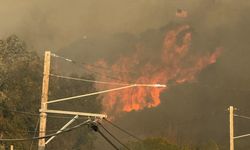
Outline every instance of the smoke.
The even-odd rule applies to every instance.
[[[187,1],[145,0],[129,0],[125,1],[113,0],[104,1],[92,0],[88,0],[64,1],[60,0],[50,1],[20,1],[16,0],[10,1],[2,1],[0,7],[0,15],[1,19],[0,30],[0,36],[4,37],[10,34],[16,34],[24,39],[30,45],[30,49],[38,51],[42,51],[48,48],[64,55],[81,61],[94,62],[100,59],[106,60],[110,63],[117,61],[118,56],[130,56],[135,50],[136,45],[143,46],[144,50],[144,61],[149,60],[153,62],[157,61],[160,49],[166,32],[173,28],[184,24],[188,24],[192,33],[192,41],[190,44],[190,53],[211,53],[218,47],[223,47],[224,50],[216,62],[197,74],[196,81],[171,87],[160,96],[161,104],[157,107],[128,113],[116,121],[121,125],[139,135],[160,135],[175,138],[177,143],[197,143],[201,140],[213,139],[221,145],[227,145],[228,131],[227,108],[230,105],[234,105],[240,109],[239,113],[250,116],[249,106],[250,73],[249,69],[250,59],[249,45],[250,26],[250,2],[243,0],[234,1],[232,0],[191,0]],[[249,129],[248,125],[241,120],[237,120],[236,132],[240,134]],[[184,10],[189,14],[184,18],[176,17],[176,10]],[[250,143],[238,143],[240,149],[245,149]],[[175,131],[175,136],[174,134],[169,131]],[[183,37],[184,33],[179,36]],[[227,146],[221,148],[227,148]]]
[[[164,8],[158,9],[161,5],[166,3],[165,1],[161,0],[157,2],[153,1],[146,1],[142,0],[136,1],[128,0],[130,1],[122,1],[110,0],[106,1],[90,0],[78,0],[71,2],[64,0],[56,0],[52,2],[47,0],[43,1],[22,1],[14,0],[12,1],[2,1],[0,8],[2,12],[1,14],[2,22],[5,22],[1,26],[1,36],[5,36],[11,33],[20,35],[33,45],[35,50],[42,50],[45,48],[49,48],[57,50],[66,46],[77,40],[85,37],[101,36],[99,35],[105,36],[119,32],[128,32],[137,33],[153,27],[158,27],[167,22],[172,15],[167,12],[170,10],[165,10]],[[158,19],[159,15],[165,18],[163,19]],[[173,12],[174,8],[172,8]]]

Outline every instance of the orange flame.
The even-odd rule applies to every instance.
[[[174,81],[178,84],[194,80],[196,75],[204,68],[208,65],[216,62],[216,60],[221,53],[222,49],[220,48],[217,49],[212,53],[204,55],[198,54],[192,54],[189,52],[192,39],[192,34],[189,30],[190,27],[187,25],[183,25],[166,33],[165,37],[163,41],[161,60],[160,58],[158,63],[147,62],[142,65],[141,66],[142,54],[140,53],[141,49],[134,55],[130,57],[122,57],[116,62],[111,66],[111,72],[115,73],[116,77],[120,82],[124,81],[128,82],[130,81],[134,81],[134,83],[167,84],[169,80]],[[160,103],[160,95],[164,88],[148,87],[134,87],[119,91],[111,92],[101,96],[103,104],[104,111],[109,114],[114,113],[125,112],[129,112],[133,110],[141,110],[145,108],[157,107]],[[110,86],[98,84],[96,84],[96,89],[101,89],[114,88],[114,86]],[[114,82],[111,78],[107,78],[107,72],[103,72],[103,76],[97,78],[100,80],[108,80]],[[99,61],[97,64],[107,68],[108,64],[104,61]],[[184,33],[180,42],[179,39],[180,33]],[[167,87],[165,90],[169,89]]]

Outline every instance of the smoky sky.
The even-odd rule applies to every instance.
[[[228,3],[221,1],[207,1],[191,0],[187,1],[161,0],[135,0],[137,1],[129,0],[110,0],[106,1],[96,0],[76,0],[72,2],[63,0],[49,1],[33,1],[25,0],[23,1],[14,0],[10,1],[1,1],[1,5],[0,7],[2,22],[0,26],[1,30],[0,36],[7,36],[10,34],[17,34],[32,44],[33,48],[37,50],[48,48],[55,49],[60,49],[77,40],[84,37],[101,36],[106,36],[109,34],[120,32],[139,33],[151,28],[158,28],[166,24],[171,21],[176,20],[175,13],[177,9],[185,9],[190,13],[190,17],[199,20],[204,17],[200,15],[204,13],[208,16],[206,21],[210,20],[214,21],[211,25],[207,24],[204,26],[215,26],[217,21],[219,25],[223,21],[213,8],[209,8],[218,3]],[[193,13],[198,17],[193,17]]]
[[[109,0],[105,1],[97,0],[83,0],[67,1],[61,0],[47,1],[30,1],[26,0],[20,1],[16,0],[8,1],[1,0],[0,11],[1,22],[0,25],[0,37],[3,38],[15,33],[26,42],[30,49],[41,52],[48,49],[78,60],[86,60],[90,62],[99,59],[115,60],[118,56],[130,54],[133,52],[137,43],[141,43],[147,48],[145,53],[149,56],[153,56],[156,50],[160,48],[160,43],[167,30],[182,24],[189,24],[193,35],[193,39],[191,51],[212,51],[217,47],[223,47],[223,51],[216,63],[206,68],[197,76],[197,80],[194,82],[172,87],[161,95],[161,105],[155,108],[125,114],[115,122],[134,133],[142,137],[149,136],[164,136],[180,144],[201,144],[203,141],[212,140],[219,143],[221,149],[228,149],[228,116],[227,107],[232,104],[240,109],[237,113],[250,116],[249,106],[250,107],[249,97],[250,95],[250,54],[249,45],[250,41],[249,37],[250,33],[250,2],[245,0],[127,0]],[[236,135],[244,134],[250,130],[248,121],[236,119]],[[236,142],[236,148],[244,150],[249,148],[249,137]],[[182,9],[188,12],[187,18],[177,18],[175,15],[177,9]]]
[[[113,0],[104,1],[96,0],[87,0],[65,1],[57,0],[52,2],[50,1],[19,1],[15,0],[13,1],[2,1],[0,8],[2,21],[1,28],[1,36],[7,36],[10,34],[17,34],[32,42],[35,48],[46,48],[44,47],[59,49],[76,40],[85,36],[93,36],[95,35],[100,36],[104,34],[111,34],[117,32],[138,32],[148,29],[146,28],[158,27],[167,22],[170,18],[174,16],[176,7],[171,7],[175,3],[169,2],[171,9],[166,9],[162,6],[167,2],[162,0],[157,1],[148,1],[140,0],[136,1],[130,0],[126,1],[118,0],[119,1]],[[172,9],[172,14],[166,12],[170,12]],[[161,15],[161,19],[157,17]]]

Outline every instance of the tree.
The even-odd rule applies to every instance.
[[[35,127],[36,118],[34,116],[21,114],[17,113],[17,110],[22,111],[37,112],[39,103],[38,99],[40,96],[41,87],[40,84],[41,82],[42,64],[37,54],[27,51],[25,43],[16,36],[12,35],[5,40],[0,40],[0,104],[0,130],[1,138],[22,138],[31,135],[31,133],[25,132]],[[19,143],[15,144],[15,148],[20,149],[27,149],[29,143]],[[7,145],[10,143],[6,143]]]
[[[40,107],[41,90],[43,71],[43,61],[36,53],[28,51],[25,43],[16,36],[13,35],[4,40],[0,40],[0,138],[28,138],[33,137],[34,133],[28,131],[34,131],[39,118],[38,111]],[[53,141],[49,143],[47,149],[59,150],[63,147],[66,149],[79,149],[84,146],[88,149],[93,149],[93,144],[94,136],[86,129],[82,129],[67,133],[67,138],[63,138],[66,136],[59,136]],[[80,82],[51,78],[49,96],[50,99],[58,98],[81,94],[84,92],[96,91],[92,84],[84,84]],[[51,108],[57,108],[78,111],[95,112],[97,113],[101,111],[101,103],[98,102],[95,96],[88,98],[88,102],[83,99],[79,99],[73,103],[71,102],[61,103],[57,105],[51,105]],[[70,120],[68,119],[62,119],[48,118],[48,130],[57,130],[63,125]],[[8,143],[10,142],[0,143],[8,146],[13,143],[16,149],[25,150],[30,148],[31,141],[26,142],[22,142]],[[32,112],[32,114],[24,114],[19,112]],[[34,134],[38,137],[38,133]],[[52,70],[53,72],[53,65]]]

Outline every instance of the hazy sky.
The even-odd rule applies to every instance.
[[[47,48],[61,48],[78,39],[85,36],[97,36],[119,32],[127,32],[136,33],[144,31],[150,28],[158,28],[166,24],[170,21],[176,19],[175,16],[176,9],[181,8],[188,10],[199,6],[200,4],[199,0],[191,0],[187,1],[177,0],[111,0],[104,1],[100,0],[73,0],[75,1],[57,0],[52,1],[46,0],[42,1],[36,0],[33,1],[29,0],[11,0],[7,1],[1,0],[0,11],[1,22],[0,27],[0,37],[5,37],[11,34],[16,34],[28,41],[38,49]]]
[[[158,28],[172,21],[179,20],[175,16],[176,9],[183,9],[188,11],[189,15],[188,20],[192,21],[203,27],[214,27],[219,26],[225,23],[230,26],[235,20],[239,14],[243,9],[248,7],[250,2],[241,0],[237,1],[229,0],[150,0],[108,0],[104,1],[100,0],[76,0],[72,1],[62,0],[53,0],[55,1],[45,0],[41,1],[37,0],[0,0],[0,16],[1,20],[0,29],[0,37],[5,37],[11,34],[16,34],[26,40],[35,49],[43,49],[50,48],[55,49],[62,48],[74,41],[86,36],[98,36],[120,32],[124,32],[139,33],[151,28]]]

